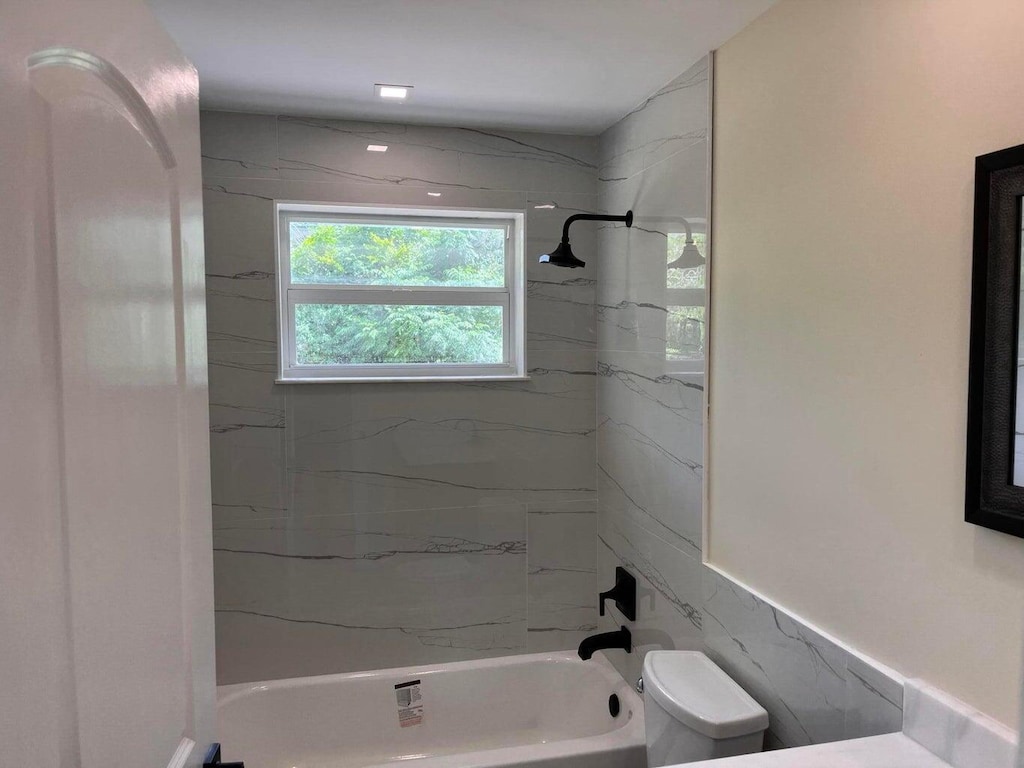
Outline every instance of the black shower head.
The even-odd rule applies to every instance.
[[[628,211],[624,216],[614,216],[598,214],[576,214],[569,217],[564,223],[561,243],[552,252],[543,254],[539,258],[539,262],[562,267],[576,268],[585,266],[585,262],[579,259],[573,254],[569,239],[569,229],[572,223],[579,220],[623,222],[626,227],[632,227],[633,215],[632,211]]]
[[[539,257],[539,262],[557,266],[570,268],[585,267],[585,262],[579,259],[573,254],[571,246],[568,241],[562,241],[550,254],[544,254]]]

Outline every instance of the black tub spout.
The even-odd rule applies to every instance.
[[[590,659],[595,651],[607,649],[622,649],[628,653],[632,652],[631,632],[623,625],[619,630],[595,635],[585,638],[579,647],[578,652],[581,659],[586,660]]]

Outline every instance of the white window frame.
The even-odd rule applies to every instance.
[[[524,271],[525,215],[524,211],[506,211],[438,208],[425,206],[376,206],[340,205],[292,201],[275,201],[275,235],[277,258],[278,383],[337,382],[517,380],[527,378],[525,364],[525,280]],[[417,225],[458,225],[500,228],[505,230],[505,285],[498,287],[440,287],[310,284],[292,284],[291,279],[289,224],[291,220],[332,222]],[[497,305],[503,308],[504,363],[495,364],[418,363],[385,365],[376,364],[315,366],[297,364],[295,357],[295,305],[304,303],[375,304]]]

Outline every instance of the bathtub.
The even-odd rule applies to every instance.
[[[221,686],[218,690],[219,735],[225,761],[244,761],[247,768],[365,768],[403,763],[418,768],[486,768],[504,766],[546,768],[646,768],[646,758],[642,700],[600,653],[586,662],[571,651],[452,663]],[[609,698],[614,694],[620,706],[614,717]]]

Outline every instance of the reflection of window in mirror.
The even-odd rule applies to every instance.
[[[1021,250],[1018,266],[1021,283],[1021,291],[1018,296],[1018,305],[1017,312],[1018,324],[1016,386],[1016,391],[1014,395],[1014,451],[1012,469],[1012,484],[1019,487],[1024,487],[1024,410],[1021,406],[1024,401],[1024,226],[1019,235]],[[1024,225],[1024,198],[1020,198],[1018,204],[1021,208],[1021,221]]]
[[[668,233],[667,245],[666,297],[667,301],[665,360],[667,373],[702,375],[705,367],[706,324],[705,314],[706,304],[706,234]]]

